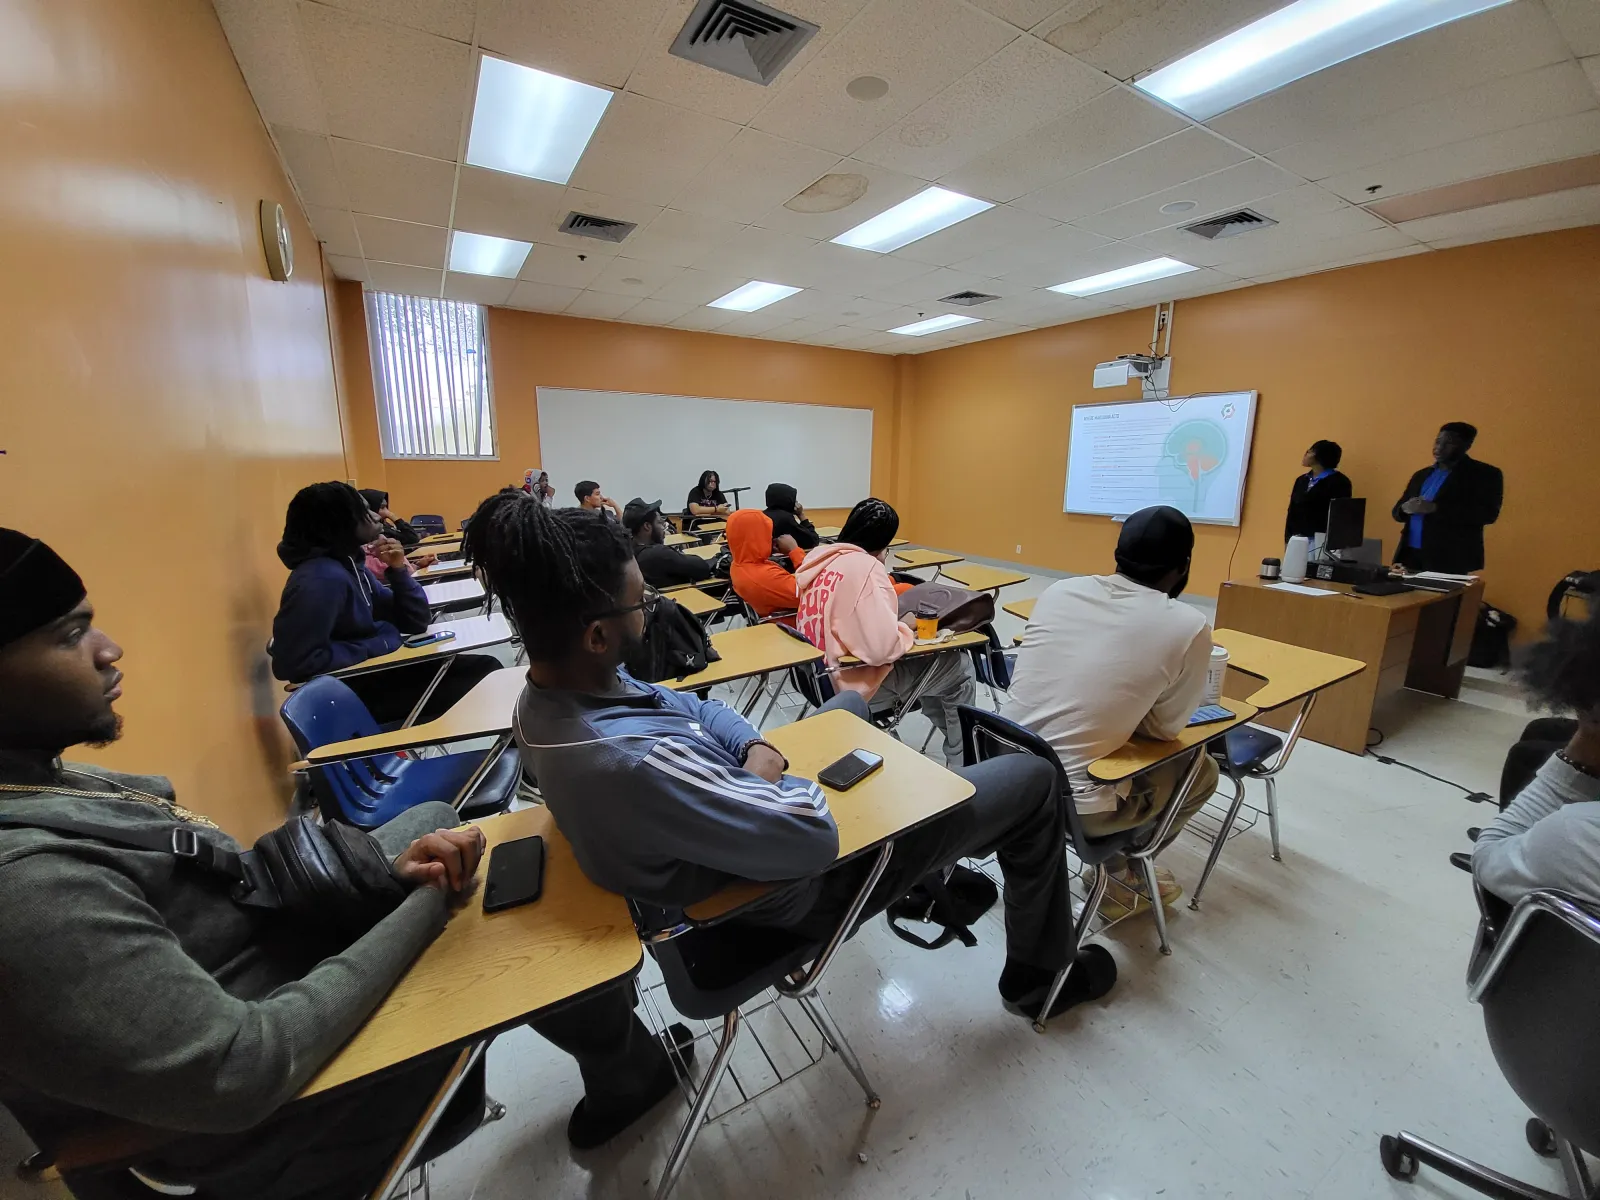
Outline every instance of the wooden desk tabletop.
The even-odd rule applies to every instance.
[[[1457,595],[1462,589],[1451,591],[1435,591],[1424,589],[1414,589],[1386,596],[1367,595],[1353,592],[1353,585],[1319,580],[1308,578],[1300,585],[1335,594],[1334,603],[1354,603],[1369,607],[1376,606],[1393,609],[1405,609],[1433,604]],[[1319,603],[1328,603],[1329,599],[1307,596],[1297,596],[1291,592],[1270,588],[1270,584],[1278,581],[1245,578],[1226,581],[1222,586],[1275,590],[1279,594],[1306,603],[1315,600]]]
[[[1262,712],[1287,704],[1360,673],[1367,666],[1362,661],[1306,648],[1235,630],[1218,629],[1213,631],[1213,641],[1229,650],[1229,666],[1265,681],[1264,685],[1249,696],[1249,702]]]
[[[428,568],[416,571],[415,576],[419,583],[424,584],[450,578],[458,578],[472,574],[473,568],[462,560],[453,560],[445,562],[439,562]]]
[[[998,591],[1002,588],[1027,581],[1028,574],[1009,569],[1002,569],[974,563],[961,563],[941,570],[943,576],[968,589],[978,591]]]
[[[695,527],[694,534],[700,536],[712,533],[720,533],[726,529],[726,522],[721,520],[702,521]]]
[[[707,668],[682,680],[662,680],[664,685],[675,690],[690,691],[794,666],[821,658],[821,652],[803,640],[785,632],[775,624],[764,623],[712,634],[711,643],[722,657],[719,661],[708,664]]]
[[[955,635],[949,639],[943,641],[913,644],[903,657],[908,659],[955,650],[962,650],[977,646],[988,645],[987,634],[976,629]],[[845,655],[838,660],[841,666],[860,666],[862,661],[851,655]]]
[[[417,545],[430,547],[452,543],[460,543],[465,535],[460,531],[426,535]]]
[[[1030,619],[1038,598],[1034,597],[1015,601],[1002,605],[1002,611],[1026,621]]]
[[[692,534],[672,533],[665,536],[664,544],[675,548],[695,545],[700,540]]]
[[[525,666],[504,667],[485,676],[464,696],[436,719],[404,728],[360,738],[327,744],[309,752],[304,761],[314,765],[405,749],[500,735],[511,731],[513,712],[527,678]]]
[[[624,899],[588,881],[546,807],[537,807],[487,818],[481,824],[491,849],[501,842],[537,834],[546,840],[546,864],[543,893],[538,902],[492,914],[483,913],[481,887],[451,918],[442,934],[423,952],[367,1022],[300,1094],[307,1097],[399,1064],[441,1047],[517,1023],[533,1014],[634,974],[642,963],[642,949]],[[491,857],[486,853],[479,870],[480,879]]]
[[[963,562],[962,556],[929,549],[907,550],[897,551],[894,557],[907,569],[916,569]]]
[[[814,530],[818,537],[824,540],[829,540],[836,539],[839,535],[841,531],[841,527],[837,526],[814,526]]]
[[[429,604],[434,607],[463,601],[484,599],[486,595],[483,585],[475,579],[467,578],[447,581],[422,586]]]
[[[709,595],[704,591],[694,586],[687,586],[664,593],[696,617],[704,617],[723,610],[723,601]]]
[[[706,545],[689,544],[683,547],[682,552],[710,561],[719,556],[725,548],[720,542]]]
[[[390,653],[372,658],[331,674],[341,678],[366,673],[420,660],[434,659],[511,641],[513,631],[502,613],[487,616],[471,617],[460,620],[436,623],[429,626],[429,631],[451,631],[454,638],[414,648],[404,647]]]
[[[974,795],[974,785],[874,726],[844,711],[830,711],[765,732],[763,736],[780,750],[789,761],[792,775],[813,779],[821,769],[857,748],[883,755],[885,765],[845,793],[823,787],[839,831],[839,861],[849,857],[889,837],[926,822]],[[740,907],[781,885],[746,883],[732,886],[686,911],[696,920],[707,920]]]
[[[676,584],[670,586],[657,589],[662,595],[671,595],[675,597],[681,592],[691,590],[725,591],[729,586],[728,580],[713,576],[709,578],[693,582]]]
[[[1131,739],[1115,752],[1090,764],[1088,774],[1098,782],[1116,782],[1157,766],[1252,719],[1258,710],[1252,703],[1224,697],[1219,703],[1235,713],[1234,720],[1189,727],[1171,741],[1159,741],[1136,737]]]

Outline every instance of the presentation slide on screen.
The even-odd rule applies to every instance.
[[[1065,512],[1122,517],[1149,506],[1163,504],[1177,508],[1196,522],[1238,525],[1252,436],[1256,392],[1246,391],[1156,400],[1083,405],[1073,407],[1064,503]]]

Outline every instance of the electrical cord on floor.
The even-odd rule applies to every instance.
[[[1381,730],[1372,727],[1368,734],[1377,734],[1377,741],[1368,743],[1365,753],[1384,765],[1397,766],[1456,789],[1464,793],[1467,800],[1474,803],[1480,803],[1492,800],[1491,796],[1485,792],[1472,790],[1460,784],[1393,757],[1376,753],[1376,747],[1382,744],[1384,736]]]

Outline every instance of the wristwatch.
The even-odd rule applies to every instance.
[[[783,760],[782,770],[787,773],[790,763],[780,750],[764,739],[758,737],[746,743],[741,753],[741,766],[747,762],[752,747],[759,745],[765,746],[780,756]]]

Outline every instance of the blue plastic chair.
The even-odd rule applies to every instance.
[[[410,523],[413,527],[430,535],[435,534],[444,534],[447,530],[443,516],[439,514],[418,514],[413,516]]]
[[[324,817],[367,829],[378,827],[409,808],[426,801],[452,802],[482,765],[489,750],[418,759],[386,754],[311,767],[308,776]],[[330,743],[377,734],[381,729],[362,702],[346,684],[332,676],[318,676],[289,695],[279,712],[301,756]],[[459,810],[468,819],[505,811],[514,797],[521,772],[518,754],[502,752]]]

